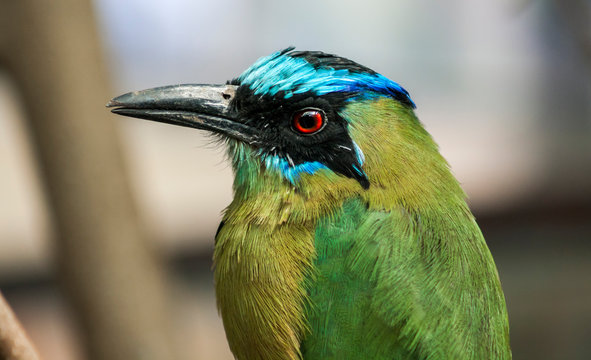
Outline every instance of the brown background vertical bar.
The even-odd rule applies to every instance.
[[[35,145],[56,227],[55,253],[59,276],[79,324],[89,357],[96,360],[173,359],[172,348],[169,338],[168,319],[165,313],[165,298],[164,280],[156,258],[149,248],[141,231],[128,186],[113,120],[104,106],[110,95],[94,21],[91,1],[61,0],[48,1],[21,0],[0,2],[0,43],[4,64],[20,90],[30,124],[31,134]]]

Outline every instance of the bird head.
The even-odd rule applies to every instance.
[[[358,192],[364,192],[374,185],[385,187],[386,178],[403,177],[400,167],[412,168],[417,175],[423,175],[418,163],[424,160],[420,155],[424,149],[438,150],[413,114],[414,104],[407,91],[398,84],[368,68],[345,58],[319,52],[297,51],[289,48],[260,59],[239,76],[223,85],[184,85],[168,86],[128,93],[111,100],[108,105],[117,114],[206,130],[219,135],[227,142],[235,174],[235,188],[252,190],[259,184],[280,184],[295,189],[305,187],[307,183],[341,185]],[[408,158],[409,154],[420,154],[415,158]]]

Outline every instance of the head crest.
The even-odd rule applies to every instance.
[[[415,106],[408,92],[398,84],[370,69],[348,59],[320,52],[294,51],[293,46],[258,60],[231,83],[249,86],[255,95],[267,95],[274,96],[279,95],[285,98],[289,98],[296,94],[311,92],[318,96],[336,92],[358,93],[367,92],[384,96],[389,96],[414,108]]]

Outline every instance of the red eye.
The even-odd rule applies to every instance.
[[[317,132],[322,129],[325,123],[325,119],[324,114],[322,111],[314,109],[305,109],[295,113],[293,119],[293,127],[298,133],[309,135]]]

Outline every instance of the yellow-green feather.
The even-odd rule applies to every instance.
[[[510,359],[506,310],[495,266],[480,232],[464,200],[465,196],[431,138],[422,127],[411,110],[391,99],[353,101],[340,114],[350,122],[350,134],[365,154],[364,169],[372,186],[366,191],[354,180],[323,170],[312,175],[304,174],[296,186],[272,172],[266,170],[252,148],[236,143],[229,144],[236,176],[234,200],[225,213],[223,226],[217,237],[215,258],[216,293],[230,345],[237,359],[356,359],[360,358],[385,359]]]

